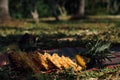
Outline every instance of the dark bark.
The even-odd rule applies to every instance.
[[[9,10],[9,6],[8,2],[10,1],[7,0],[0,0],[0,21],[2,21],[10,19]]]
[[[79,19],[83,18],[81,19],[85,18],[85,0],[78,0],[78,3],[76,3],[78,7],[77,12],[73,15],[71,19]]]

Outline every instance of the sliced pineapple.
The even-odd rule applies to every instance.
[[[69,63],[64,55],[63,57],[62,55],[61,60],[63,63],[64,64],[60,64],[65,68],[70,68],[70,67]]]
[[[86,63],[82,56],[81,56],[78,54],[76,54],[75,57],[78,65],[79,65],[84,68],[86,68]]]
[[[38,54],[38,58],[41,64],[40,68],[41,66],[47,70],[49,69],[48,66],[46,58],[47,57],[40,53],[36,53]]]
[[[55,53],[51,55],[48,53],[41,54],[40,52],[36,52],[27,54],[22,52],[21,52],[17,54],[15,53],[10,54],[8,55],[12,58],[10,59],[16,64],[14,65],[20,68],[24,67],[22,68],[26,69],[30,69],[34,72],[42,71],[45,70],[45,71],[53,69],[61,69],[65,68],[63,69],[71,68],[71,67],[76,71],[83,69],[81,68],[86,68],[86,64],[84,60],[80,55],[76,55],[76,61],[77,61],[79,65],[78,65],[74,62],[68,57],[62,56],[64,55],[60,56],[56,53]]]
[[[47,57],[48,61],[49,61],[55,66],[57,67],[55,68],[61,69],[61,66],[58,60],[59,60],[59,56],[56,54],[51,55],[53,56],[49,56]]]

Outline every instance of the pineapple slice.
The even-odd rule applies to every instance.
[[[83,58],[83,57],[78,54],[76,55],[75,56],[76,60],[78,65],[79,65],[83,68],[85,69],[86,67],[86,63]]]
[[[69,64],[75,71],[82,70],[82,67],[78,65],[74,62],[68,57],[66,57],[67,61],[68,63],[69,61]]]
[[[52,56],[48,53],[45,52],[44,56],[45,56],[47,61],[48,67],[49,69],[53,69],[57,67],[55,66],[57,65],[53,64],[52,60],[50,60]]]
[[[55,68],[61,69],[61,66],[59,62],[59,58],[58,54],[52,54],[54,55],[50,56],[47,57],[48,61],[49,61],[55,66],[57,67]]]
[[[70,67],[69,62],[68,63],[65,56],[62,56],[61,58],[62,64],[61,64],[63,68],[69,68]]]
[[[50,69],[48,67],[48,66],[46,58],[43,54],[37,52],[38,56],[37,56],[41,64],[40,68],[41,66],[46,70]]]

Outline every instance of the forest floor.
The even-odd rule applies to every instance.
[[[27,39],[28,42],[34,39],[38,39],[39,41],[37,42],[41,43],[37,47],[36,45],[37,49],[49,50],[65,48],[72,48],[81,47],[85,47],[85,44],[91,40],[93,40],[95,39],[94,35],[97,36],[99,36],[100,39],[107,41],[112,42],[113,46],[112,45],[111,50],[114,50],[118,52],[120,51],[120,16],[89,16],[88,18],[80,20],[67,20],[71,18],[69,17],[60,17],[60,21],[54,21],[54,18],[42,18],[39,23],[34,23],[34,21],[30,19],[21,20],[15,19],[9,22],[0,23],[0,51],[1,53],[5,53],[8,49],[18,49],[18,47],[10,46],[15,44],[15,45],[19,46],[19,44],[18,44],[21,38],[25,33],[29,33],[30,34],[32,39]],[[115,71],[108,73],[106,73],[105,76],[100,76],[93,79],[100,80],[107,80],[105,79],[111,80],[119,80],[120,76],[120,69],[115,67],[115,70],[119,69],[117,70],[119,71]],[[30,47],[25,47],[28,51],[32,49]],[[28,43],[29,46],[30,46],[37,43],[30,44],[32,43]],[[87,76],[89,76],[92,74],[88,74],[86,73]],[[108,78],[107,76],[109,76],[109,79]],[[101,71],[100,74],[102,74]],[[67,76],[69,75],[67,74],[66,74]],[[70,74],[69,77],[71,77]],[[95,73],[97,72],[92,72]],[[45,77],[44,74],[43,76]],[[2,75],[1,73],[0,75]],[[92,79],[91,77],[90,79]],[[85,80],[84,78],[83,80]],[[24,42],[24,39],[23,40]],[[25,43],[26,45],[26,42]]]

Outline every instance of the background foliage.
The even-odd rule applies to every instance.
[[[35,8],[37,9],[40,17],[48,17],[53,16],[52,12],[47,2],[45,1],[47,0],[33,0],[35,1],[31,0],[9,0],[10,13],[12,17],[19,18],[27,18],[25,17],[30,18],[31,16],[31,11],[35,10],[33,9]],[[115,0],[117,2],[113,4],[116,4],[112,6],[114,7],[112,11],[113,12],[109,12],[107,9],[108,5],[107,1],[101,0],[94,0],[88,1],[90,0],[85,0],[85,14],[88,15],[99,15],[118,14],[120,13],[119,10],[119,6],[120,2],[119,0]],[[78,2],[80,0],[56,0],[56,2],[59,6],[63,6],[67,12],[67,16],[68,15],[76,13],[77,9],[79,5]],[[58,9],[58,13],[60,16],[60,13]],[[111,2],[111,4],[113,0],[110,0]]]
[[[25,17],[30,18],[32,17],[31,13],[34,9],[35,7],[37,9],[40,17],[43,17],[52,16],[52,13],[47,4],[45,4],[44,0],[33,0],[35,1],[31,0],[18,0],[20,1],[16,0],[10,0],[9,2],[10,12],[11,16],[17,18],[27,18]]]

